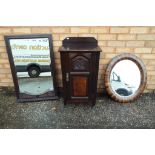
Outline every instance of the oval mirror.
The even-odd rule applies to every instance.
[[[124,103],[129,102],[134,100],[142,93],[145,88],[147,79],[147,75],[145,66],[141,60],[136,56],[132,54],[128,54],[124,53],[126,54],[121,54],[113,58],[108,65],[105,74],[105,87],[107,91],[108,94],[116,101]]]

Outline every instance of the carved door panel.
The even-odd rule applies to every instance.
[[[91,53],[84,53],[81,55],[82,54],[71,53],[70,52],[69,57],[70,63],[69,61],[70,67],[70,71],[77,72],[75,71],[80,72],[80,71],[82,72],[86,71],[90,71],[90,63]]]
[[[70,97],[71,99],[82,98],[88,99],[90,92],[89,94],[90,88],[89,90],[90,82],[90,63],[89,54],[85,55],[81,55],[74,53],[70,53],[69,58],[70,56],[69,61],[70,59],[69,64],[70,69],[69,74],[70,81],[69,84],[70,85],[69,87]]]

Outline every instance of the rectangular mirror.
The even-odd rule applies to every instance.
[[[55,76],[54,58],[52,41],[52,37],[53,36],[45,34],[47,35],[31,35],[9,36],[5,36],[5,40],[11,69],[15,88],[17,99],[17,101],[37,101],[41,100],[58,99],[57,94]]]

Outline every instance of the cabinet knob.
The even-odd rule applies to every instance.
[[[66,81],[69,82],[69,73],[66,73]]]

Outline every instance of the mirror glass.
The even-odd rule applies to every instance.
[[[39,95],[44,94],[47,92],[52,91],[54,90],[53,85],[53,80],[51,72],[51,61],[50,56],[49,39],[47,38],[33,38],[31,39],[10,39],[10,43],[11,49],[12,54],[16,72],[18,80],[19,89],[20,93],[28,94],[29,95]]]
[[[140,85],[141,79],[141,74],[139,69],[135,62],[134,62],[130,60],[122,60],[117,63],[116,64],[113,68],[110,74],[110,84],[112,88],[113,91],[118,95],[126,97],[133,95],[138,89]]]

